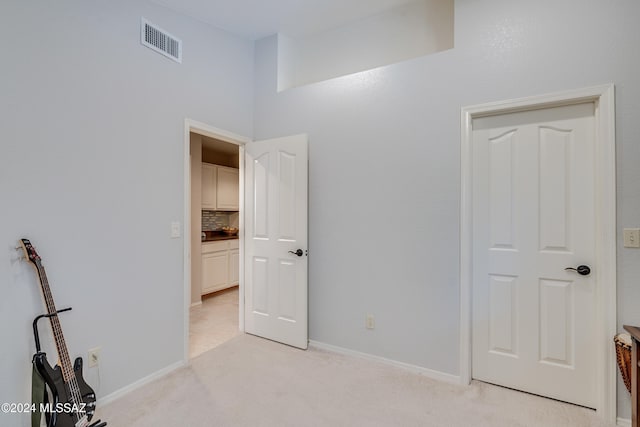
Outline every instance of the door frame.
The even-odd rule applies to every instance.
[[[472,378],[472,289],[473,267],[472,261],[473,233],[472,225],[473,217],[472,203],[473,199],[473,157],[472,146],[473,119],[483,117],[591,102],[595,105],[595,145],[596,249],[596,302],[596,361],[597,391],[596,410],[599,416],[610,422],[616,422],[616,367],[614,347],[611,342],[616,332],[616,162],[615,153],[615,93],[613,83],[593,87],[465,107],[461,109],[461,195],[460,230],[460,382],[469,385]]]
[[[238,308],[239,324],[239,330],[243,333],[245,329],[244,316],[244,221],[244,158],[245,154],[244,145],[252,140],[251,139],[192,119],[186,118],[184,122],[184,144],[183,148],[184,162],[184,198],[183,259],[183,308],[184,312],[183,329],[183,360],[185,364],[189,364],[189,338],[191,295],[191,171],[190,148],[190,132],[213,138],[239,146],[239,175],[240,179],[239,186],[239,257],[239,304]]]

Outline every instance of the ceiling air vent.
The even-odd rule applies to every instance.
[[[181,63],[182,59],[182,42],[170,34],[143,18],[141,20],[141,43],[155,51],[177,62]]]

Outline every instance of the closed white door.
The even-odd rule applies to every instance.
[[[594,142],[594,103],[576,105],[473,119],[473,271],[472,376],[476,379],[589,407],[596,407],[595,309],[597,284],[594,273],[565,269],[588,265],[592,271],[598,268],[595,257]]]
[[[245,145],[245,321],[245,332],[304,349],[308,347],[307,262],[307,141],[306,134],[250,143]]]

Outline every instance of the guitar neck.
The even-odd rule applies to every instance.
[[[75,373],[68,353],[66,344],[55,305],[44,268],[40,259],[36,259],[35,263],[40,281],[42,293],[44,298],[48,314],[51,315],[49,318],[58,355],[64,381],[67,383],[75,379]]]

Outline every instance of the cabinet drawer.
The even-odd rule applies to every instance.
[[[229,249],[239,249],[239,239],[228,240],[229,244]]]
[[[228,249],[229,249],[229,242],[228,240],[225,240],[221,241],[207,242],[202,244],[202,252],[203,254],[208,253],[219,251],[224,251]]]

